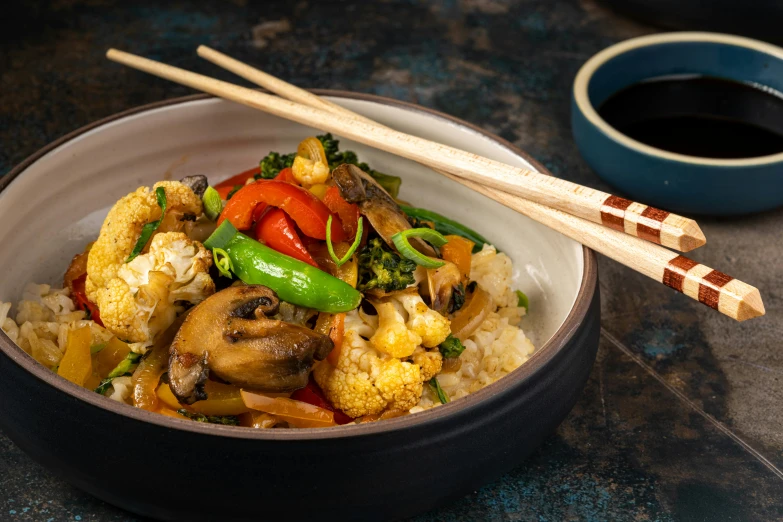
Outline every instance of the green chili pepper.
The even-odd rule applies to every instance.
[[[336,253],[334,251],[331,236],[331,232],[332,216],[330,215],[327,220],[326,229],[326,240],[327,248],[331,258],[335,263],[339,267],[346,263],[356,251],[361,241],[363,232],[363,221],[360,217],[358,221],[358,225],[355,239],[353,243],[342,259],[337,257]]]
[[[244,283],[265,285],[275,291],[281,300],[300,306],[331,313],[346,312],[357,308],[361,300],[361,295],[357,290],[346,283],[313,266],[278,252],[239,232],[229,221],[225,220],[203,244],[209,249],[220,248],[226,252],[232,263],[234,272]]]
[[[423,254],[410,245],[408,238],[413,237],[419,237],[432,244],[437,247],[445,245],[448,241],[443,235],[436,231],[428,228],[415,228],[402,231],[393,235],[391,239],[397,249],[402,256],[426,268],[438,268],[446,264],[442,261],[431,258]]]
[[[529,300],[525,293],[520,290],[516,290],[515,292],[517,296],[518,300],[518,305],[519,307],[523,307],[527,309],[529,309]]]
[[[155,190],[158,205],[161,209],[161,217],[156,221],[145,224],[142,229],[141,233],[131,253],[125,262],[127,263],[131,261],[140,254],[151,237],[152,235],[157,229],[165,216],[167,205],[167,200],[165,191],[163,187],[159,187]]]
[[[433,377],[428,383],[436,393],[441,404],[445,404],[450,402],[448,395],[441,387],[436,377]]]
[[[204,212],[209,219],[213,221],[216,221],[223,207],[223,203],[217,190],[210,186],[208,186],[202,198]]]
[[[432,222],[435,226],[435,230],[445,235],[458,235],[474,242],[473,253],[479,252],[485,243],[489,243],[489,241],[481,235],[469,228],[459,223],[434,212],[424,209],[412,207],[400,204],[400,208],[410,217]]]

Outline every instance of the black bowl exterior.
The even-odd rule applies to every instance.
[[[229,436],[237,428],[211,429],[201,432],[184,431],[133,418],[86,403],[36,378],[4,353],[0,354],[0,427],[22,450],[69,482],[99,498],[133,512],[164,520],[395,520],[429,510],[468,493],[505,473],[524,459],[558,426],[576,402],[592,367],[598,346],[600,307],[596,286],[585,316],[561,349],[527,379],[505,382],[491,398],[433,420],[363,435],[337,438],[300,440],[261,440]]]
[[[529,455],[558,426],[576,402],[596,358],[600,326],[600,308],[595,254],[583,247],[584,273],[574,306],[560,329],[522,366],[503,379],[467,397],[423,413],[375,423],[316,430],[256,430],[203,424],[175,419],[116,403],[68,382],[46,370],[0,332],[0,427],[23,451],[67,481],[101,499],[135,513],[163,520],[394,520],[414,515],[457,499],[505,473]],[[24,161],[0,181],[0,190],[45,153],[91,129],[118,118],[153,108],[205,97],[196,95],[137,108],[92,124],[58,140]],[[546,169],[506,141],[457,119],[413,105],[374,96],[316,90],[316,94],[357,98],[427,112],[490,137],[526,159],[543,173]]]

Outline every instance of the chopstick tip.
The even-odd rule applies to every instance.
[[[765,308],[759,291],[755,287],[751,287],[750,291],[744,295],[738,305],[736,319],[741,322],[746,320],[765,315]]]
[[[686,226],[683,227],[683,232],[679,239],[679,250],[683,252],[688,252],[706,244],[706,237],[697,223],[693,220],[689,220]]]

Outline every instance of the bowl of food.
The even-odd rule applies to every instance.
[[[624,193],[651,204],[679,212],[709,215],[736,215],[769,210],[783,205],[783,79],[783,49],[770,44],[742,37],[714,33],[682,32],[651,35],[620,42],[598,53],[584,64],[574,80],[572,104],[572,131],[581,154],[600,177]]]
[[[474,490],[520,463],[556,428],[574,404],[592,367],[598,345],[599,305],[595,256],[582,246],[420,165],[228,102],[204,96],[191,96],[138,108],[82,128],[38,152],[10,172],[0,184],[0,233],[5,245],[0,258],[7,274],[0,283],[0,427],[22,450],[72,484],[112,504],[156,519],[220,520],[393,520],[429,510]],[[332,100],[384,124],[512,164],[546,171],[511,144],[443,114],[379,97],[323,91]]]

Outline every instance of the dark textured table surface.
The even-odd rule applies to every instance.
[[[286,2],[141,2],[61,0],[49,3],[26,2],[0,18],[0,174],[53,139],[97,119],[137,105],[190,93],[187,89],[106,63],[102,54],[110,45],[212,75],[220,71],[195,57],[194,48],[204,42],[299,85],[369,92],[415,102],[463,118],[509,139],[543,162],[555,174],[586,185],[606,188],[579,157],[569,131],[569,87],[578,68],[592,54],[617,41],[656,30],[616,16],[592,0],[447,0],[439,2],[393,1],[349,4],[294,0]],[[692,257],[762,288],[768,315],[740,325],[605,258],[600,259],[604,327],[598,359],[580,401],[556,433],[528,460],[506,476],[448,507],[420,516],[419,520],[783,520],[783,352],[779,349],[783,331],[783,243],[780,232],[783,211],[739,219],[701,219],[710,243]],[[0,433],[0,520],[28,521],[69,520],[131,521],[137,518],[74,489],[34,463]]]

